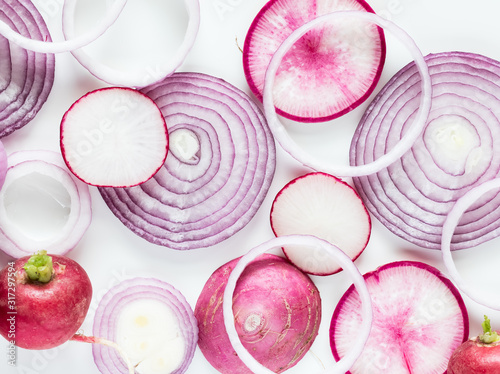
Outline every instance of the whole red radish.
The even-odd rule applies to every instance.
[[[447,374],[500,374],[500,339],[499,332],[491,330],[491,326],[489,318],[486,315],[483,324],[483,334],[472,338],[462,344],[455,350],[450,359],[447,370]]]
[[[7,317],[0,320],[0,334],[19,347],[27,349],[47,349],[55,347],[71,339],[80,327],[86,317],[92,296],[92,285],[86,272],[78,263],[64,256],[52,255],[47,255],[46,251],[41,251],[31,257],[27,256],[10,263],[0,271],[0,315]]]

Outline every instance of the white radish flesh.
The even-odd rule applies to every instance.
[[[127,187],[137,185],[150,179],[162,166],[168,152],[168,136],[165,121],[161,112],[154,102],[143,94],[133,89],[112,87],[96,90],[88,93],[74,103],[65,114],[61,123],[61,148],[63,156],[70,170],[79,178],[88,184],[100,186]]]
[[[352,259],[356,259],[364,250],[369,240],[371,231],[371,222],[370,217],[363,203],[353,188],[346,183],[330,175],[323,173],[311,173],[290,181],[277,195],[273,203],[271,213],[271,226],[276,236],[295,234],[308,234],[324,239],[338,247]],[[337,262],[320,247],[285,246],[283,250],[288,259],[302,270],[308,273],[318,275],[328,275],[338,272],[342,269]]]

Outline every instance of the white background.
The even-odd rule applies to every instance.
[[[275,195],[288,180],[308,172],[278,148],[278,161],[276,175],[266,200],[252,222],[235,236],[215,247],[185,252],[179,252],[153,245],[138,237],[123,226],[107,208],[96,189],[91,189],[93,200],[93,222],[81,242],[69,255],[87,270],[94,287],[94,297],[89,315],[82,328],[84,333],[90,335],[94,310],[102,295],[121,279],[137,276],[152,276],[169,282],[183,293],[193,308],[204,283],[216,268],[273,236],[269,223],[269,210]],[[416,41],[424,54],[453,50],[477,52],[500,60],[499,25],[500,2],[494,0],[373,0],[368,3],[381,15],[390,19],[407,31]],[[248,27],[265,0],[201,0],[201,26],[195,46],[179,70],[201,72],[220,77],[248,92],[243,73],[240,50]],[[45,106],[36,118],[24,128],[3,139],[7,152],[28,149],[48,149],[59,151],[59,125],[62,115],[73,102],[87,92],[106,85],[84,70],[69,53],[56,55],[56,78],[52,92]],[[150,51],[158,51],[162,46],[173,49],[182,39],[187,18],[181,0],[128,0],[136,10],[125,13],[117,27],[114,52],[121,63],[138,56],[133,42],[148,46]],[[0,351],[5,345],[5,354],[0,352],[0,373],[13,373],[89,374],[98,373],[89,345],[72,342],[48,351],[32,352],[18,349],[18,367],[8,367],[6,358],[7,344],[0,343]],[[373,231],[369,245],[356,263],[362,273],[373,270],[379,265],[396,260],[419,260],[430,264],[444,271],[439,252],[420,249],[394,236],[373,219]],[[310,353],[289,373],[320,372],[324,366],[331,366],[334,361],[329,349],[328,326],[337,301],[351,283],[348,274],[340,273],[329,277],[313,277],[323,298],[323,325]],[[327,148],[335,148],[337,152],[323,155],[338,163],[347,162],[347,152],[353,131],[367,104],[343,118],[327,125],[317,125],[293,134],[303,147],[325,153]],[[477,248],[454,254],[459,270],[467,280],[492,290],[500,285],[493,267],[500,262],[497,240]],[[405,48],[388,35],[388,50],[387,61],[379,87],[410,60]],[[35,0],[48,24],[54,39],[60,40],[60,19],[63,0]],[[478,334],[483,314],[488,314],[494,325],[500,326],[500,313],[483,308],[464,297],[470,315],[471,335]],[[216,373],[198,349],[188,373]],[[149,35],[147,26],[156,23],[166,31],[162,34]],[[0,253],[2,267],[10,258]],[[141,19],[138,14],[147,13],[147,18]]]

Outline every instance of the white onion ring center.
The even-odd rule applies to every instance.
[[[385,168],[397,160],[412,147],[424,128],[431,109],[431,101],[432,85],[427,65],[421,52],[411,37],[402,29],[393,23],[375,14],[361,11],[337,11],[318,17],[295,30],[280,46],[273,56],[266,72],[263,96],[264,111],[271,129],[276,139],[285,151],[298,161],[314,170],[327,172],[333,175],[349,177],[368,175],[373,174]],[[333,21],[348,18],[358,18],[375,24],[391,32],[406,46],[414,59],[421,77],[421,88],[420,105],[413,124],[401,140],[388,152],[374,161],[367,164],[358,166],[336,165],[317,159],[301,149],[293,140],[287,132],[285,127],[278,117],[273,98],[273,90],[276,74],[283,57],[304,34],[313,29],[318,25],[328,21]]]
[[[453,259],[451,252],[451,241],[455,230],[463,214],[483,195],[493,190],[500,188],[500,178],[496,178],[483,183],[472,189],[458,199],[448,214],[443,225],[441,247],[443,262],[449,273],[451,278],[459,289],[477,303],[495,310],[500,310],[500,298],[488,294],[484,291],[468,284],[459,273]]]
[[[362,352],[369,336],[373,318],[373,312],[371,300],[364,278],[350,258],[336,246],[314,236],[306,235],[286,235],[274,238],[252,249],[248,253],[241,257],[229,276],[224,292],[223,307],[224,322],[232,347],[245,365],[255,373],[271,374],[273,372],[255,360],[251,354],[245,349],[238,336],[234,322],[234,317],[232,307],[232,301],[237,281],[247,265],[259,256],[272,249],[292,245],[300,245],[306,247],[319,247],[335,259],[343,269],[351,275],[354,284],[362,302],[362,324],[349,352],[333,366],[324,372],[331,374],[343,374],[348,371]]]

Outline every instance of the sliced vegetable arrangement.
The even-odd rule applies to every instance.
[[[414,373],[425,374],[432,373],[441,374],[445,372],[449,360],[454,350],[468,338],[469,330],[468,313],[459,292],[452,283],[436,269],[422,262],[402,261],[388,264],[364,275],[365,280],[373,303],[374,319],[369,338],[362,354],[348,373]],[[359,324],[362,320],[360,310],[360,297],[352,285],[344,294],[333,313],[330,330],[332,351],[336,359],[343,357],[352,345],[352,337],[357,334]]]
[[[500,154],[496,148],[499,133],[500,62],[483,55],[457,51],[424,55],[410,35],[393,22],[378,15],[365,0],[262,0],[263,7],[249,2],[178,0],[173,7],[180,23],[187,18],[183,39],[174,55],[153,36],[143,37],[144,47],[158,49],[160,60],[130,49],[142,63],[131,71],[95,54],[113,35],[118,38],[104,49],[129,46],[123,27],[147,33],[151,22],[141,28],[134,21],[137,10],[161,4],[134,0],[41,2],[0,0],[0,248],[9,260],[0,274],[0,314],[9,316],[0,321],[0,334],[9,341],[9,365],[16,366],[16,346],[30,351],[57,348],[69,340],[93,344],[94,364],[101,373],[187,373],[197,359],[195,353],[199,347],[203,370],[209,364],[222,373],[277,373],[300,370],[301,360],[312,355],[327,373],[471,373],[481,367],[492,373],[499,339],[485,316],[483,335],[469,339],[469,307],[500,309],[499,301],[468,286],[458,273],[450,252],[483,244],[499,235]],[[396,73],[375,97],[360,120],[351,143],[349,166],[312,157],[295,143],[284,124],[291,121],[314,123],[353,117],[375,91],[390,51],[386,32],[399,41],[414,61]],[[231,57],[219,55],[215,76],[196,65],[206,63],[194,47],[208,44],[216,56],[224,38],[201,35],[205,14],[220,12],[219,29],[232,36],[232,21],[224,22],[228,9],[235,12],[238,6],[255,10],[241,51],[238,38],[233,48],[241,64],[241,86],[226,81],[224,65]],[[393,233],[422,248],[397,254],[413,258],[383,264],[385,250],[379,236],[372,242],[372,215]],[[117,230],[128,229],[144,240],[138,249],[120,245],[119,255],[106,255],[120,239],[101,222],[93,224],[89,241],[82,240],[91,224],[93,206],[117,217]],[[74,254],[94,265],[112,259],[101,276],[114,284],[98,290],[91,337],[81,330],[89,314],[92,288],[89,276],[77,262],[65,256]],[[181,274],[187,284],[199,278],[198,269],[214,265],[207,282],[187,298],[167,280]],[[250,222],[269,202],[271,226],[262,226],[274,238],[260,242]],[[41,134],[51,136],[56,124],[58,151],[19,149]],[[74,104],[44,119],[42,109],[46,102],[60,110],[60,96],[49,102],[53,86],[64,91]],[[148,277],[128,276],[118,282],[110,278],[121,263],[132,272],[143,266]],[[277,169],[280,149],[307,168]],[[331,315],[329,345],[320,340],[324,313]],[[59,13],[62,17],[61,38],[53,41],[49,27]],[[436,253],[425,249],[439,249],[449,277],[431,264]],[[60,57],[67,74],[55,81],[55,59]],[[11,135],[16,130],[41,117],[34,136],[28,128]],[[383,265],[362,275],[370,256]],[[95,26],[85,30],[80,16],[100,19]],[[329,278],[315,275],[332,275],[333,287],[322,289]],[[243,240],[225,241],[245,229]],[[92,75],[105,87],[91,87]],[[282,249],[284,257],[265,253]],[[274,201],[267,194],[278,186]],[[328,357],[315,356],[324,347]],[[312,124],[299,130],[322,129]],[[276,175],[287,180],[272,183]]]
[[[383,32],[374,25],[366,26],[362,21],[349,19],[327,24],[316,28],[303,36],[285,56],[276,75],[273,89],[278,113],[288,118],[303,122],[314,122],[325,121],[341,116],[355,108],[369,97],[380,77],[385,59],[386,47]],[[271,0],[259,11],[247,33],[243,50],[243,64],[246,78],[250,88],[257,98],[262,101],[266,70],[275,52],[283,41],[297,28],[319,16],[338,11],[352,10],[374,12],[364,0],[321,1],[309,0],[298,2],[294,0]]]
[[[47,99],[52,89],[55,71],[55,55],[33,52],[23,48],[3,37],[2,28],[7,28],[30,40],[51,40],[48,28],[37,8],[28,0],[11,1],[1,0],[0,8],[0,30],[0,137],[4,137],[21,128],[31,121],[38,113]]]
[[[354,183],[371,213],[390,230],[403,238],[424,248],[439,249],[441,244],[441,232],[446,216],[457,200],[472,188],[499,176],[500,154],[496,140],[500,135],[500,63],[484,56],[461,52],[444,52],[426,56],[433,87],[432,108],[424,130],[411,149],[395,163],[373,175],[355,178]],[[415,65],[411,63],[396,74],[377,96],[363,117],[352,141],[350,157],[352,165],[362,165],[370,162],[392,149],[402,136],[407,133],[414,120],[415,112],[419,107],[420,89],[420,79]],[[498,236],[500,196],[490,193],[477,202],[465,213],[456,230],[451,242],[451,249],[468,248]]]
[[[133,232],[151,242],[177,250],[185,250],[212,246],[228,238],[243,228],[255,214],[267,193],[274,175],[276,159],[274,142],[264,117],[259,109],[246,94],[222,79],[199,73],[176,73],[159,83],[140,90],[158,105],[166,121],[170,137],[169,154],[163,166],[150,181],[132,188],[100,188],[101,195],[115,215]]]

